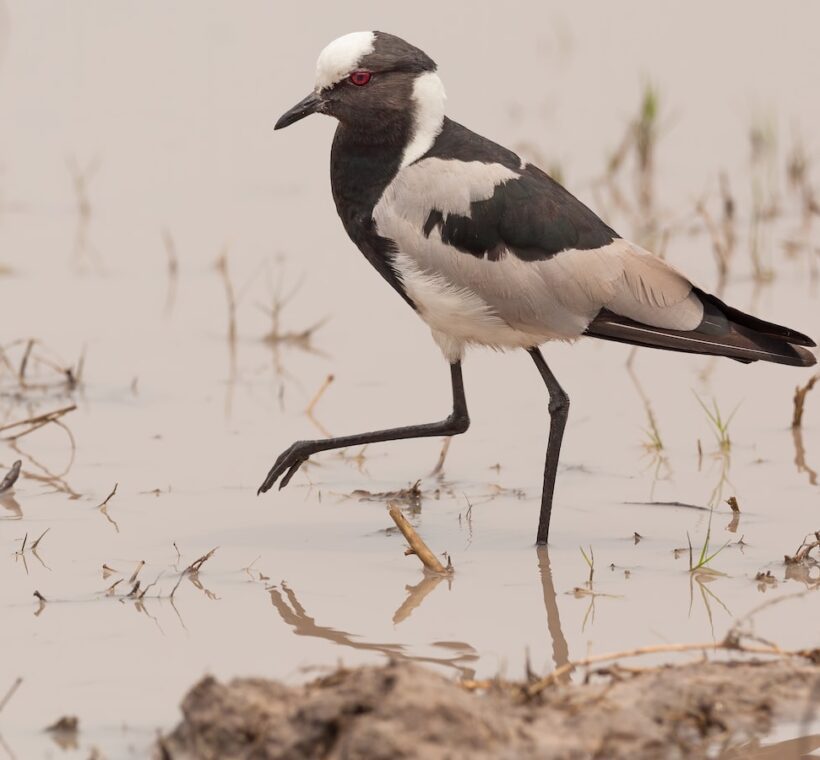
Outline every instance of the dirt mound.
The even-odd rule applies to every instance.
[[[691,758],[742,745],[765,732],[774,719],[808,720],[810,707],[820,701],[820,668],[803,662],[783,661],[760,663],[706,663],[633,672],[619,671],[595,684],[553,686],[534,699],[522,700],[520,691],[503,686],[478,695],[430,671],[402,663],[340,671],[306,685],[293,687],[258,679],[239,679],[225,685],[208,676],[184,697],[182,723],[158,744],[158,757],[176,760],[292,760],[314,758],[372,760],[403,758]]]

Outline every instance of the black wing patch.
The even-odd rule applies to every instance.
[[[491,198],[472,203],[469,216],[442,213],[440,209],[431,209],[423,227],[423,232],[427,237],[437,228],[443,242],[471,255],[497,261],[509,251],[524,261],[545,260],[564,250],[600,248],[620,237],[587,207],[540,169],[529,164],[521,171],[521,162],[515,154],[447,119],[444,128],[435,145],[424,157],[435,157],[447,160],[497,162],[519,173],[519,177],[499,184]]]

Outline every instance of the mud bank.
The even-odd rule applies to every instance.
[[[183,721],[158,743],[158,757],[176,760],[198,759],[247,760],[314,758],[577,758],[643,758],[750,757],[764,734],[779,721],[804,721],[807,728],[820,708],[820,667],[801,661],[705,663],[638,671],[612,670],[584,685],[558,685],[525,702],[515,690],[504,687],[476,694],[433,672],[403,663],[341,671],[303,686],[290,687],[274,681],[240,678],[226,685],[206,676],[182,700]],[[820,742],[807,737],[797,751],[812,751]]]

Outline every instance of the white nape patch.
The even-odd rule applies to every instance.
[[[418,76],[414,82],[412,95],[415,108],[415,114],[413,135],[404,152],[401,164],[401,168],[408,166],[426,153],[432,146],[443,126],[446,95],[442,82],[435,72],[428,72]]]
[[[350,33],[334,40],[322,50],[317,60],[316,71],[315,90],[319,92],[335,84],[355,70],[363,57],[373,52],[375,44],[375,34],[371,31],[364,31]]]

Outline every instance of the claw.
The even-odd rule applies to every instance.
[[[283,488],[288,484],[292,477],[303,463],[306,460],[300,459],[291,465],[289,469],[282,479],[279,485],[279,491]]]
[[[280,490],[288,484],[292,477],[302,464],[306,461],[308,457],[298,454],[297,444],[295,444],[280,454],[274,463],[262,484],[257,491],[257,495],[267,492],[285,472],[279,485]]]

